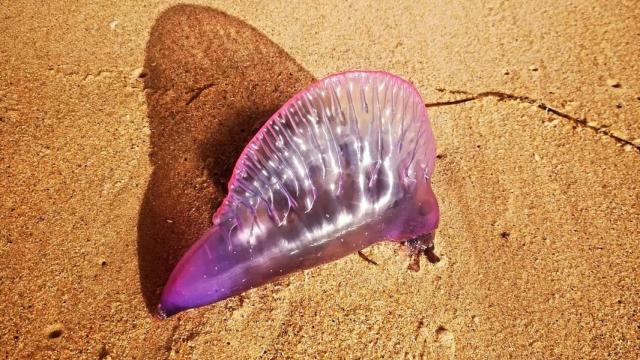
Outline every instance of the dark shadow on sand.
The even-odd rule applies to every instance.
[[[150,157],[153,169],[139,213],[137,246],[141,289],[146,304],[151,312],[155,311],[162,287],[182,254],[211,224],[212,214],[226,194],[226,185],[237,157],[261,124],[289,98],[314,80],[311,74],[303,68],[281,48],[247,23],[219,11],[200,6],[180,5],[169,8],[160,15],[152,28],[146,49],[145,63],[143,72],[150,130]]]

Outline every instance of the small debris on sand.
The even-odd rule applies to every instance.
[[[60,323],[56,323],[48,326],[44,329],[44,333],[46,334],[49,339],[53,339],[58,338],[63,335],[63,325]]]
[[[453,341],[454,336],[453,335],[449,330],[442,326],[439,326],[435,331],[436,341],[441,344],[449,346],[451,346]]]
[[[607,85],[614,88],[620,88],[621,86],[619,81],[615,79],[608,79],[606,82]]]
[[[130,87],[135,88],[142,88],[144,79],[147,75],[148,74],[143,67],[140,67],[135,69],[130,73],[129,82]]]

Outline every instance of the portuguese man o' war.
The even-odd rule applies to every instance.
[[[160,318],[188,309],[210,304],[272,281],[287,274],[336,260],[380,241],[407,242],[415,248],[424,249],[431,244],[439,219],[438,205],[430,183],[436,157],[436,145],[424,103],[416,88],[407,81],[385,72],[352,71],[330,76],[313,84],[286,102],[264,125],[245,148],[237,161],[228,186],[228,194],[214,215],[212,227],[189,249],[176,266],[163,290],[158,308]]]

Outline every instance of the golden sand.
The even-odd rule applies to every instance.
[[[640,81],[640,9],[634,1],[562,3],[489,1],[484,4],[392,0],[373,6],[367,2],[202,2],[204,6],[127,0],[116,2],[0,2],[0,358],[86,359],[235,358],[640,358]],[[407,271],[408,259],[396,244],[380,244],[364,251],[379,264],[374,266],[355,255],[293,276],[225,301],[159,321],[150,314],[164,282],[181,253],[209,225],[210,216],[223,197],[235,159],[260,124],[288,98],[316,78],[347,69],[383,69],[411,80],[427,101],[440,151],[433,186],[441,202],[441,222],[436,242],[439,264],[423,261],[420,272]]]

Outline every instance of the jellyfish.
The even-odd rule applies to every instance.
[[[439,220],[438,202],[430,184],[436,158],[436,144],[424,103],[416,88],[411,83],[389,73],[377,71],[350,71],[329,76],[313,84],[290,99],[267,121],[243,150],[236,163],[228,187],[228,194],[213,216],[212,226],[194,243],[177,264],[163,290],[157,314],[163,318],[184,310],[214,303],[270,282],[288,274],[334,261],[381,241],[405,243],[414,249],[422,250],[431,246]]]

